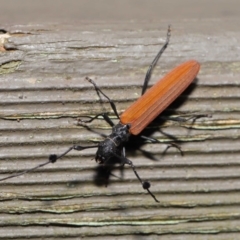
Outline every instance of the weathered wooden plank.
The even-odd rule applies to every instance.
[[[127,156],[132,159],[142,177],[151,181],[153,191],[161,202],[157,204],[142,189],[131,170],[126,166],[122,176],[118,168],[112,172],[119,178],[112,177],[109,186],[105,188],[96,175],[98,167],[94,161],[94,149],[71,153],[65,158],[55,164],[18,178],[10,179],[0,184],[0,239],[44,238],[55,239],[63,238],[68,239],[83,237],[98,239],[133,239],[137,236],[146,235],[153,239],[201,239],[237,239],[239,232],[239,179],[240,171],[239,146],[240,137],[239,110],[239,65],[240,55],[238,49],[239,32],[234,27],[238,21],[227,22],[210,20],[191,22],[172,22],[172,33],[171,44],[162,57],[152,77],[151,84],[177,64],[191,58],[201,61],[202,68],[197,80],[179,100],[169,108],[168,114],[190,115],[196,112],[212,114],[212,118],[200,119],[193,124],[187,123],[166,122],[162,127],[162,132],[176,136],[185,154],[182,158],[176,149],[169,149],[166,154],[162,154],[167,146],[163,144],[142,144],[135,142],[129,143]],[[73,143],[88,144],[102,139],[98,132],[108,134],[112,129],[100,119],[89,126],[97,133],[76,125],[77,117],[88,114],[92,115],[102,111],[103,106],[99,104],[95,91],[84,79],[87,76],[94,78],[98,85],[115,101],[120,113],[140,95],[140,88],[148,65],[165,39],[167,24],[154,22],[128,25],[122,24],[113,25],[104,23],[64,27],[57,30],[51,26],[11,26],[10,37],[5,45],[6,51],[1,53],[0,64],[0,127],[1,131],[0,176],[4,177],[13,171],[23,170],[34,166],[47,160],[49,154],[62,152]],[[167,144],[170,140],[156,129],[152,134],[162,142]],[[104,108],[111,112],[108,104],[104,104]],[[147,152],[155,153],[151,159]],[[141,147],[142,151],[136,150],[135,145]],[[159,126],[157,120],[153,126]]]

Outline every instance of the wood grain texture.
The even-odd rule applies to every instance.
[[[4,44],[5,51],[0,53],[0,143],[0,177],[4,177],[13,172],[25,170],[47,160],[49,154],[63,152],[73,143],[87,145],[102,139],[101,134],[110,134],[111,128],[102,120],[94,121],[90,126],[93,132],[76,125],[77,117],[99,113],[104,110],[109,111],[112,119],[117,122],[107,102],[101,104],[92,86],[84,80],[86,76],[93,78],[98,85],[116,104],[120,114],[140,96],[142,83],[149,64],[164,41],[168,24],[172,24],[172,35],[170,45],[163,55],[152,76],[150,84],[154,83],[176,65],[189,59],[195,59],[201,63],[201,69],[197,81],[163,114],[187,118],[196,113],[211,114],[213,118],[203,118],[193,122],[155,121],[144,134],[158,138],[163,144],[143,144],[134,138],[127,147],[127,157],[133,161],[142,179],[151,181],[151,190],[161,202],[156,204],[143,190],[131,169],[126,166],[122,175],[119,169],[114,170],[107,189],[97,176],[101,175],[98,165],[93,161],[95,150],[91,149],[80,152],[71,152],[67,157],[52,165],[29,174],[0,183],[0,239],[82,239],[182,239],[238,239],[240,220],[239,200],[240,182],[240,160],[239,156],[240,134],[240,90],[239,18],[227,20],[217,19],[165,20],[161,22],[148,21],[125,23],[115,23],[107,22],[78,24],[4,25],[11,37]],[[182,157],[176,149],[171,148],[164,154],[167,144],[174,139],[180,144],[185,155]]]

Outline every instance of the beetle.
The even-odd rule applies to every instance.
[[[110,104],[113,111],[119,120],[119,122],[115,125],[106,113],[99,114],[84,123],[92,122],[95,118],[96,119],[101,115],[110,125],[112,128],[112,133],[102,141],[95,145],[86,146],[74,145],[61,154],[59,155],[51,154],[48,161],[33,168],[9,176],[1,179],[0,180],[1,181],[24,174],[51,163],[55,162],[73,150],[81,151],[85,149],[97,148],[95,159],[99,164],[108,165],[113,163],[113,158],[123,165],[128,164],[131,168],[144,189],[149,193],[156,202],[159,202],[155,196],[150,190],[150,183],[147,181],[143,181],[137,172],[132,161],[126,157],[124,146],[131,135],[139,135],[143,129],[171,104],[192,82],[196,77],[200,68],[200,64],[194,60],[190,60],[183,63],[173,69],[148,90],[147,89],[148,84],[152,71],[160,57],[169,44],[170,36],[170,27],[169,25],[166,41],[149,67],[144,82],[142,92],[142,96],[128,108],[119,116],[115,104],[97,85],[94,81],[89,78],[85,78],[95,87],[96,91],[107,99]],[[157,140],[149,137],[141,136],[142,138],[156,142]]]

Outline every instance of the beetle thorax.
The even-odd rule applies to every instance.
[[[98,149],[96,153],[95,160],[101,164],[103,164],[107,163],[111,164],[110,159],[114,158],[112,157],[122,156],[123,147],[125,142],[127,142],[130,135],[129,130],[129,125],[124,125],[120,123],[119,123],[113,127],[112,132],[105,140],[99,143],[99,145]]]

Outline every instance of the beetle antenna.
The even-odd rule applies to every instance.
[[[128,164],[132,169],[137,178],[141,184],[143,188],[144,189],[148,191],[148,192],[156,202],[159,202],[155,196],[149,189],[151,186],[150,182],[146,181],[143,181],[137,172],[134,165],[131,160],[130,160],[125,157],[121,157],[115,154],[113,154],[121,160],[122,164]]]
[[[94,148],[98,147],[98,145],[88,146],[84,146],[74,145],[67,149],[66,151],[59,155],[54,154],[50,154],[49,157],[48,161],[47,161],[44,163],[38,165],[32,168],[10,175],[4,178],[0,179],[0,181],[2,181],[13,178],[23,175],[30,172],[35,171],[35,170],[45,166],[49,164],[50,163],[54,163],[59,159],[63,157],[69,153],[70,151],[75,150],[79,151],[90,148]]]

